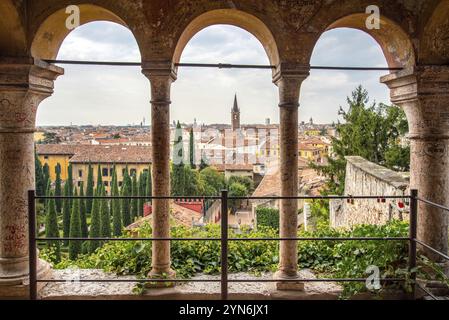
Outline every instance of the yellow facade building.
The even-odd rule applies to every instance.
[[[139,175],[150,168],[151,164],[151,148],[146,146],[109,146],[87,145],[37,145],[37,154],[43,165],[48,164],[50,168],[50,177],[53,182],[56,177],[54,169],[58,163],[62,166],[61,178],[64,182],[68,177],[68,165],[72,165],[73,184],[78,187],[83,183],[86,187],[87,181],[89,164],[93,169],[93,175],[95,186],[98,180],[98,170],[99,166],[102,180],[109,194],[112,180],[113,166],[117,171],[117,176],[119,187],[121,186],[126,168],[130,174],[136,174],[138,178]]]

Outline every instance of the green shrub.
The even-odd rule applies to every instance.
[[[404,277],[407,264],[408,246],[407,241],[333,241],[329,240],[311,241],[298,241],[298,263],[300,268],[311,268],[321,277],[342,278],[366,278],[365,270],[372,264],[380,269],[382,277]],[[151,269],[151,241],[143,241],[123,242],[115,241],[107,243],[90,255],[83,255],[74,263],[81,268],[99,268],[122,275],[133,274],[144,278]],[[216,274],[220,272],[220,241],[172,241],[171,248],[172,268],[176,271],[179,278],[189,278],[197,273]],[[279,243],[275,241],[229,241],[229,272],[248,272],[257,274],[276,270],[279,262]],[[333,229],[319,224],[314,231],[298,231],[298,237],[406,237],[408,232],[408,223],[393,221],[383,226],[361,225],[348,230]],[[175,238],[220,238],[220,225],[208,225],[202,228],[173,227],[170,234]],[[244,230],[237,235],[231,230],[229,236],[235,238],[278,238],[278,230],[259,225],[258,231]],[[344,282],[344,298],[365,290],[365,283]],[[150,225],[146,224],[139,229],[139,237],[152,237],[152,231]],[[69,263],[65,259],[54,268],[66,268]],[[129,237],[129,233],[122,236]]]
[[[279,211],[278,209],[262,207],[258,207],[256,211],[257,217],[257,225],[263,227],[269,227],[278,230],[279,228]]]

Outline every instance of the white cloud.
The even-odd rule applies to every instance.
[[[66,66],[66,74],[57,80],[54,95],[43,102],[38,111],[38,125],[75,123],[106,124],[119,124],[140,123],[143,117],[150,119],[149,82],[141,73],[139,68],[79,66]],[[234,93],[237,92],[242,113],[242,121],[248,123],[264,122],[265,117],[277,123],[279,115],[277,87],[271,82],[271,70],[180,68],[177,81],[173,84],[171,118],[184,122],[192,122],[194,117],[205,123],[229,123]],[[300,119],[306,121],[312,116],[316,122],[330,122],[337,118],[338,105],[345,105],[347,96],[359,84],[363,84],[376,101],[388,102],[388,89],[378,81],[381,72],[312,71],[310,77],[302,85]],[[219,25],[206,28],[193,37],[184,50],[181,61],[186,62],[250,64],[268,64],[268,58],[260,42],[248,32],[235,27]],[[98,22],[85,25],[72,32],[63,43],[58,58],[65,59],[122,61],[140,61],[139,50],[130,30],[112,23]],[[311,61],[311,65],[358,66],[386,66],[385,59],[380,48],[372,38],[360,31],[345,29],[337,29],[325,33],[318,42]]]

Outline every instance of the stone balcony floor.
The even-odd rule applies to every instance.
[[[115,279],[119,278],[132,279],[136,277],[130,276],[119,277],[114,274],[95,269],[90,270],[84,269],[67,269],[65,270],[53,270],[52,279],[63,279],[68,281],[61,283],[48,283],[40,292],[40,299],[99,299],[103,300],[118,299],[136,300],[153,299],[180,299],[203,300],[220,299],[220,283],[200,282],[190,282],[178,285],[172,288],[149,289],[143,294],[132,292],[137,283],[85,283],[77,283],[76,279]],[[322,300],[337,299],[342,289],[340,285],[333,283],[312,282],[314,283],[305,283],[305,291],[276,291],[273,283],[229,283],[229,299],[257,299],[261,300],[272,299],[283,299]],[[263,274],[259,277],[245,273],[229,274],[229,279],[272,279],[273,275],[269,273]],[[220,275],[209,275],[199,274],[193,279],[220,279]],[[315,278],[315,275],[308,269],[299,271],[303,278]]]

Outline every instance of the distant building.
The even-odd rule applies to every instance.
[[[231,111],[232,119],[231,124],[232,122],[232,129],[233,131],[241,129],[240,128],[240,110],[238,106],[237,97],[236,95],[235,95],[233,107]]]
[[[98,180],[98,169],[99,165],[103,182],[108,192],[110,191],[110,186],[112,179],[112,171],[114,164],[117,171],[117,178],[120,186],[122,181],[125,168],[128,167],[129,173],[139,175],[150,168],[151,162],[151,147],[143,146],[118,146],[76,145],[49,144],[45,145],[37,145],[37,155],[42,164],[47,164],[50,169],[50,178],[52,182],[56,180],[55,168],[58,163],[61,165],[61,178],[63,181],[68,179],[68,166],[72,163],[72,169],[73,183],[79,187],[82,182],[87,183],[88,170],[89,164],[93,167],[94,182]]]

